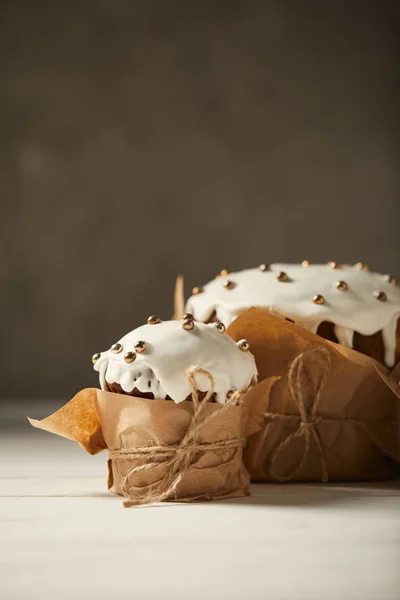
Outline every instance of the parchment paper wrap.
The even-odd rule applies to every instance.
[[[245,438],[261,428],[264,420],[266,394],[258,393],[256,387],[240,396],[240,406],[236,401],[228,405],[200,401],[198,414],[194,402],[186,401],[179,404],[166,400],[151,400],[92,389],[84,389],[63,407],[52,415],[40,421],[28,419],[33,426],[62,436],[77,442],[90,454],[95,454],[104,449],[109,450],[109,467],[108,487],[112,492],[126,496],[130,500],[126,505],[151,503],[149,501],[172,500],[187,501],[229,498],[249,495],[249,475],[243,464],[242,456]],[[273,377],[266,389],[275,382]],[[182,459],[187,462],[182,470]],[[195,413],[198,415],[193,429]]]
[[[228,329],[228,333],[236,340],[246,337],[255,356],[261,383],[257,387],[258,393],[265,386],[267,408],[263,430],[251,436],[244,452],[244,461],[253,481],[297,481],[362,480],[392,477],[400,474],[400,416],[399,387],[397,373],[399,365],[390,374],[386,367],[364,355],[342,346],[325,340],[294,324],[260,309],[252,308],[235,320]],[[271,375],[278,376],[273,384],[270,379]]]

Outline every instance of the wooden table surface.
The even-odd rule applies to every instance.
[[[73,443],[44,432],[31,429],[17,418],[10,421],[7,414],[0,432],[0,598],[4,600],[81,599],[179,599],[286,600],[400,600],[400,482],[335,485],[253,485],[251,498],[199,504],[166,504],[147,508],[124,509],[120,497],[112,495],[106,490],[106,454],[90,457]],[[31,409],[31,416],[45,416]]]

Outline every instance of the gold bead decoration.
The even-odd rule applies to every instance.
[[[124,356],[124,361],[129,364],[130,363],[132,363],[136,358],[136,353],[131,351],[128,351]]]
[[[289,281],[289,278],[286,272],[281,271],[279,272],[278,272],[276,276],[279,282],[285,282]]]
[[[116,354],[121,352],[122,350],[122,345],[120,343],[116,343],[111,346],[111,351]]]
[[[301,266],[304,268],[306,268],[310,266],[310,262],[308,260],[304,260],[303,262],[302,260]]]
[[[248,352],[250,350],[250,346],[249,342],[245,339],[242,339],[237,342],[237,344],[238,348],[242,351],[244,352]]]
[[[325,299],[322,295],[318,294],[313,297],[313,303],[316,304],[320,305],[325,304]]]
[[[216,324],[216,328],[219,333],[222,334],[226,331],[226,329],[225,325],[221,322],[220,322]]]
[[[194,320],[194,316],[190,313],[185,313],[182,318],[182,320],[188,320],[186,319]]]
[[[193,320],[191,319],[186,319],[182,321],[182,327],[187,331],[189,331],[193,330],[195,325]]]
[[[270,266],[267,264],[262,264],[259,266],[259,270],[263,272],[271,271],[270,270]]]
[[[197,295],[203,292],[203,287],[201,286],[197,286],[192,289],[192,293],[193,295]]]
[[[329,263],[328,261],[328,266],[332,269],[338,270],[342,269],[342,265],[336,262],[332,261],[330,261]]]
[[[229,290],[230,290],[237,286],[236,285],[235,283],[229,280],[225,280],[223,285],[224,285],[225,288]]]
[[[355,267],[360,270],[368,271],[369,269],[368,265],[364,263],[360,262],[359,262],[357,263],[356,263]]]
[[[92,357],[92,363],[94,364],[100,359],[101,355],[101,353],[95,353]]]
[[[392,285],[399,285],[399,281],[393,276],[389,274],[386,274],[384,277],[385,281],[386,281]]]
[[[227,269],[222,269],[219,274],[219,276],[225,277],[229,274],[229,270]]]
[[[146,343],[143,341],[138,341],[134,346],[136,352],[138,353],[142,353],[146,351]]]
[[[155,315],[152,315],[148,317],[147,322],[150,326],[151,325],[159,324],[161,321],[159,317]]]
[[[381,291],[375,291],[374,293],[374,297],[378,300],[382,302],[386,302],[387,300],[387,295],[385,292]]]
[[[337,281],[336,284],[336,288],[340,291],[346,291],[348,290],[348,286],[346,282],[344,281]]]

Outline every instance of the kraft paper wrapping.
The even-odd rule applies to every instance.
[[[400,371],[399,364],[391,373],[383,365],[366,356],[340,345],[328,341],[288,321],[257,308],[252,308],[235,320],[227,331],[236,340],[246,338],[256,359],[260,383],[257,387],[259,391],[267,383],[269,390],[263,430],[249,437],[244,454],[244,461],[253,481],[306,481],[363,480],[393,477],[400,473],[400,426],[399,377],[394,376]],[[270,385],[270,376],[278,376],[275,382]]]
[[[40,421],[28,419],[33,426],[62,436],[77,442],[90,454],[95,454],[107,448],[109,452],[109,467],[108,486],[110,491],[127,497],[130,501],[126,505],[147,503],[153,489],[159,489],[164,479],[168,479],[174,457],[180,455],[182,442],[193,423],[194,402],[186,401],[179,404],[166,400],[151,400],[92,389],[83,389],[67,404],[52,415]],[[167,497],[158,496],[154,499],[187,501],[229,498],[249,495],[249,475],[243,464],[242,456],[245,438],[261,428],[263,424],[267,397],[264,389],[261,395],[255,387],[240,397],[240,404],[221,405],[207,401],[201,408],[195,438],[191,439],[189,463],[176,479]],[[273,377],[265,389],[275,382]]]
[[[184,278],[182,275],[178,275],[175,283],[173,303],[174,311],[172,316],[172,320],[178,320],[182,318],[184,314],[185,310],[184,285]]]

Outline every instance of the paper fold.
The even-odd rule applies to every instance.
[[[107,447],[104,439],[97,406],[97,390],[94,388],[87,388],[79,392],[65,405],[57,411],[43,420],[39,420],[28,418],[29,422],[33,427],[47,431],[77,442],[84,450],[93,455],[98,453]]]

